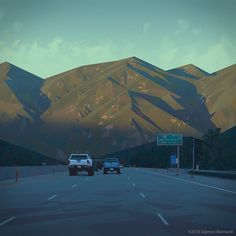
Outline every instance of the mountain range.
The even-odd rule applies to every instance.
[[[210,74],[191,64],[165,71],[136,57],[121,60],[91,65],[82,66],[48,78],[43,79],[7,62],[0,64],[0,139],[4,140],[53,157],[63,156],[72,152],[88,152],[95,156],[99,156],[154,141],[158,132],[165,133],[182,133],[186,136],[191,136],[199,138],[211,128],[219,127],[223,132],[236,125],[236,75],[236,64]]]

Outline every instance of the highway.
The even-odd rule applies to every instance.
[[[183,172],[177,177],[175,172],[161,169],[133,168],[123,168],[121,175],[113,173],[104,176],[101,171],[95,172],[95,176],[88,177],[86,173],[80,173],[76,176],[69,176],[67,172],[61,172],[54,175],[45,175],[23,178],[16,182],[12,180],[0,181],[0,236],[17,235],[21,236],[36,235],[42,236],[53,235],[86,235],[90,236],[113,235],[136,235],[156,235],[160,236],[175,235],[236,235],[236,184],[235,180],[198,176],[192,177]]]

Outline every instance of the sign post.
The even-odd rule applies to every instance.
[[[192,162],[193,166],[192,168],[195,169],[195,154],[194,156],[195,153],[194,148],[195,140],[193,137],[192,141],[193,139],[193,148],[192,153],[193,151],[192,155],[193,161],[192,159],[193,164]]]
[[[179,174],[179,144],[177,147],[177,177]]]
[[[179,175],[179,146],[182,145],[183,141],[183,134],[175,134],[171,133],[169,134],[165,134],[161,133],[163,134],[157,134],[157,145],[160,146],[177,146],[177,160],[176,158],[177,166],[177,175]]]

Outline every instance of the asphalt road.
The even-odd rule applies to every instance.
[[[17,182],[9,181],[0,181],[0,236],[14,235],[25,236],[31,235],[35,236],[60,235],[86,235],[90,236],[111,235],[133,236],[142,235],[215,235],[236,235],[236,181],[209,177],[196,176],[192,178],[183,172],[177,177],[174,171],[159,170],[139,168],[124,168],[121,175],[113,174],[104,175],[100,172],[95,172],[95,176],[89,177],[85,173],[81,173],[77,176],[69,176],[67,172],[58,173],[54,176],[50,175],[37,176],[21,179]]]

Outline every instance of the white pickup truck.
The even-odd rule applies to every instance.
[[[93,176],[94,174],[93,162],[91,158],[88,154],[70,154],[68,161],[69,174],[70,176],[77,175],[77,173],[83,171],[87,171],[88,175],[89,176]]]

